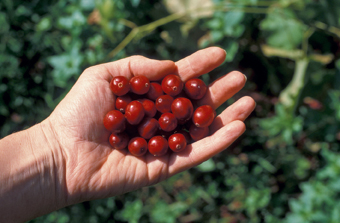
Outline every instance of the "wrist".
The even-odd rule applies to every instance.
[[[19,222],[28,220],[42,215],[66,206],[66,196],[63,177],[63,167],[62,155],[60,147],[56,141],[48,120],[46,120],[41,123],[34,126],[28,129],[8,136],[0,140],[0,180],[2,183],[0,190],[0,222]]]

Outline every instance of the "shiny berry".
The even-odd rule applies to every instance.
[[[126,94],[126,95],[121,96],[117,97],[115,103],[116,109],[123,113],[125,113],[125,110],[127,106],[132,100],[130,96]]]
[[[148,118],[144,118],[142,122],[139,124],[138,128],[138,132],[140,136],[146,139],[149,139],[154,136],[157,131],[158,131],[159,127],[159,123],[156,119],[147,117]]]
[[[144,76],[135,76],[130,79],[130,88],[133,93],[140,95],[145,94],[149,91],[150,87],[150,82],[148,78]]]
[[[194,78],[187,81],[184,86],[184,90],[189,98],[197,100],[203,98],[204,95],[206,94],[207,88],[206,84],[200,79],[196,78]]]
[[[162,130],[167,131],[173,131],[177,126],[178,121],[177,120],[175,116],[171,113],[165,113],[163,114],[162,114],[158,121],[159,121],[159,125]]]
[[[135,137],[131,139],[128,144],[128,149],[132,155],[137,156],[143,156],[147,151],[148,145],[145,139],[141,137]]]
[[[129,92],[130,88],[129,81],[126,77],[122,76],[117,76],[113,78],[110,83],[110,88],[113,93],[118,96],[120,96],[124,95]]]
[[[164,77],[161,84],[162,88],[162,89],[165,93],[171,96],[175,96],[179,94],[182,90],[184,85],[181,79],[178,75],[171,74]]]
[[[151,138],[148,143],[148,149],[151,154],[155,156],[162,156],[166,154],[168,150],[168,143],[166,139],[161,136],[155,136]]]
[[[139,124],[142,120],[145,114],[145,112],[142,104],[138,101],[131,101],[127,106],[125,111],[125,115],[126,119],[130,124],[135,125]]]
[[[174,100],[172,96],[168,95],[163,95],[159,97],[156,100],[156,108],[159,112],[164,113],[170,112],[171,108],[171,105],[173,101]]]
[[[111,110],[113,111],[109,111],[105,116],[103,122],[104,126],[108,131],[113,132],[121,132],[125,130],[126,126],[126,121],[124,116],[120,111],[116,110]]]
[[[110,144],[114,149],[121,150],[127,147],[129,140],[129,136],[124,132],[122,133],[112,133],[109,138],[109,142]]]
[[[145,116],[150,117],[154,117],[157,111],[156,106],[154,102],[148,99],[142,98],[144,99],[139,99],[138,101],[142,103],[145,113]]]
[[[188,121],[192,117],[194,108],[190,100],[186,98],[180,97],[181,98],[177,98],[172,102],[171,107],[171,111],[178,120],[179,124],[183,124]]]
[[[192,125],[189,129],[189,133],[191,137],[194,141],[197,141],[209,135],[209,127],[198,127],[194,125]]]
[[[168,138],[168,144],[170,149],[175,152],[179,152],[186,148],[186,144],[187,146],[187,141],[184,135],[180,133],[176,133],[172,135]]]
[[[165,94],[164,93],[162,89],[161,85],[155,82],[151,82],[150,84],[150,88],[146,95],[147,97],[148,98],[154,101],[160,96]]]
[[[192,119],[194,124],[198,127],[207,127],[212,124],[213,121],[216,115],[216,113],[211,106],[207,105],[203,105],[203,106],[198,107],[195,111]]]

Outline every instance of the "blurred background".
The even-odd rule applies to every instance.
[[[48,222],[66,223],[71,222],[95,223],[100,222],[159,222],[163,223],[188,222],[237,223],[254,222],[339,222],[340,212],[340,0],[148,0],[43,0],[1,0],[0,8],[0,138],[28,127],[46,118],[69,90],[84,69],[92,65],[115,60],[137,54],[156,59],[178,60],[200,49],[210,46],[223,47],[228,53],[225,63],[210,73],[201,76],[207,84],[234,69],[244,72],[248,78],[245,88],[222,106],[218,112],[246,94],[252,97],[257,101],[257,108],[246,122],[247,132],[227,150],[196,167],[173,177],[159,184],[120,196],[78,204],[35,219],[29,223]]]

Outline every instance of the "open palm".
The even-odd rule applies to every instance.
[[[68,205],[82,201],[102,198],[117,195],[159,182],[177,173],[199,164],[225,149],[238,137],[244,132],[245,127],[242,121],[251,113],[255,106],[254,101],[249,97],[242,98],[230,106],[215,119],[211,129],[212,135],[190,145],[183,151],[179,153],[169,153],[165,156],[155,157],[150,154],[140,157],[132,156],[127,150],[121,151],[112,149],[108,141],[110,133],[103,126],[103,117],[108,111],[113,110],[115,97],[110,90],[109,83],[113,76],[123,75],[129,79],[134,76],[145,75],[152,81],[161,79],[168,74],[173,73],[179,74],[183,81],[202,75],[214,69],[224,61],[225,51],[216,47],[212,47],[197,52],[177,62],[152,60],[139,56],[135,56],[114,62],[95,66],[85,70],[71,90],[47,120],[52,126],[58,142],[59,153],[63,159],[63,164],[60,168],[62,173],[61,177]],[[207,94],[199,103],[208,104],[215,108],[219,106],[242,88],[246,80],[243,74],[236,72],[231,72],[210,85]]]

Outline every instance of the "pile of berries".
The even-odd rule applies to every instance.
[[[161,156],[166,154],[169,148],[175,152],[183,151],[188,143],[199,140],[209,135],[209,127],[217,114],[210,105],[195,106],[197,100],[201,99],[206,93],[207,87],[201,79],[195,78],[188,80],[184,84],[178,75],[170,74],[163,78],[162,82],[150,82],[148,78],[144,76],[135,76],[129,80],[123,76],[117,76],[112,79],[110,83],[110,89],[116,96],[115,106],[116,110],[109,111],[105,116],[103,121],[105,128],[112,133],[109,138],[110,145],[116,149],[121,150],[127,147],[131,154],[135,156],[142,156],[148,151],[155,156]]]

